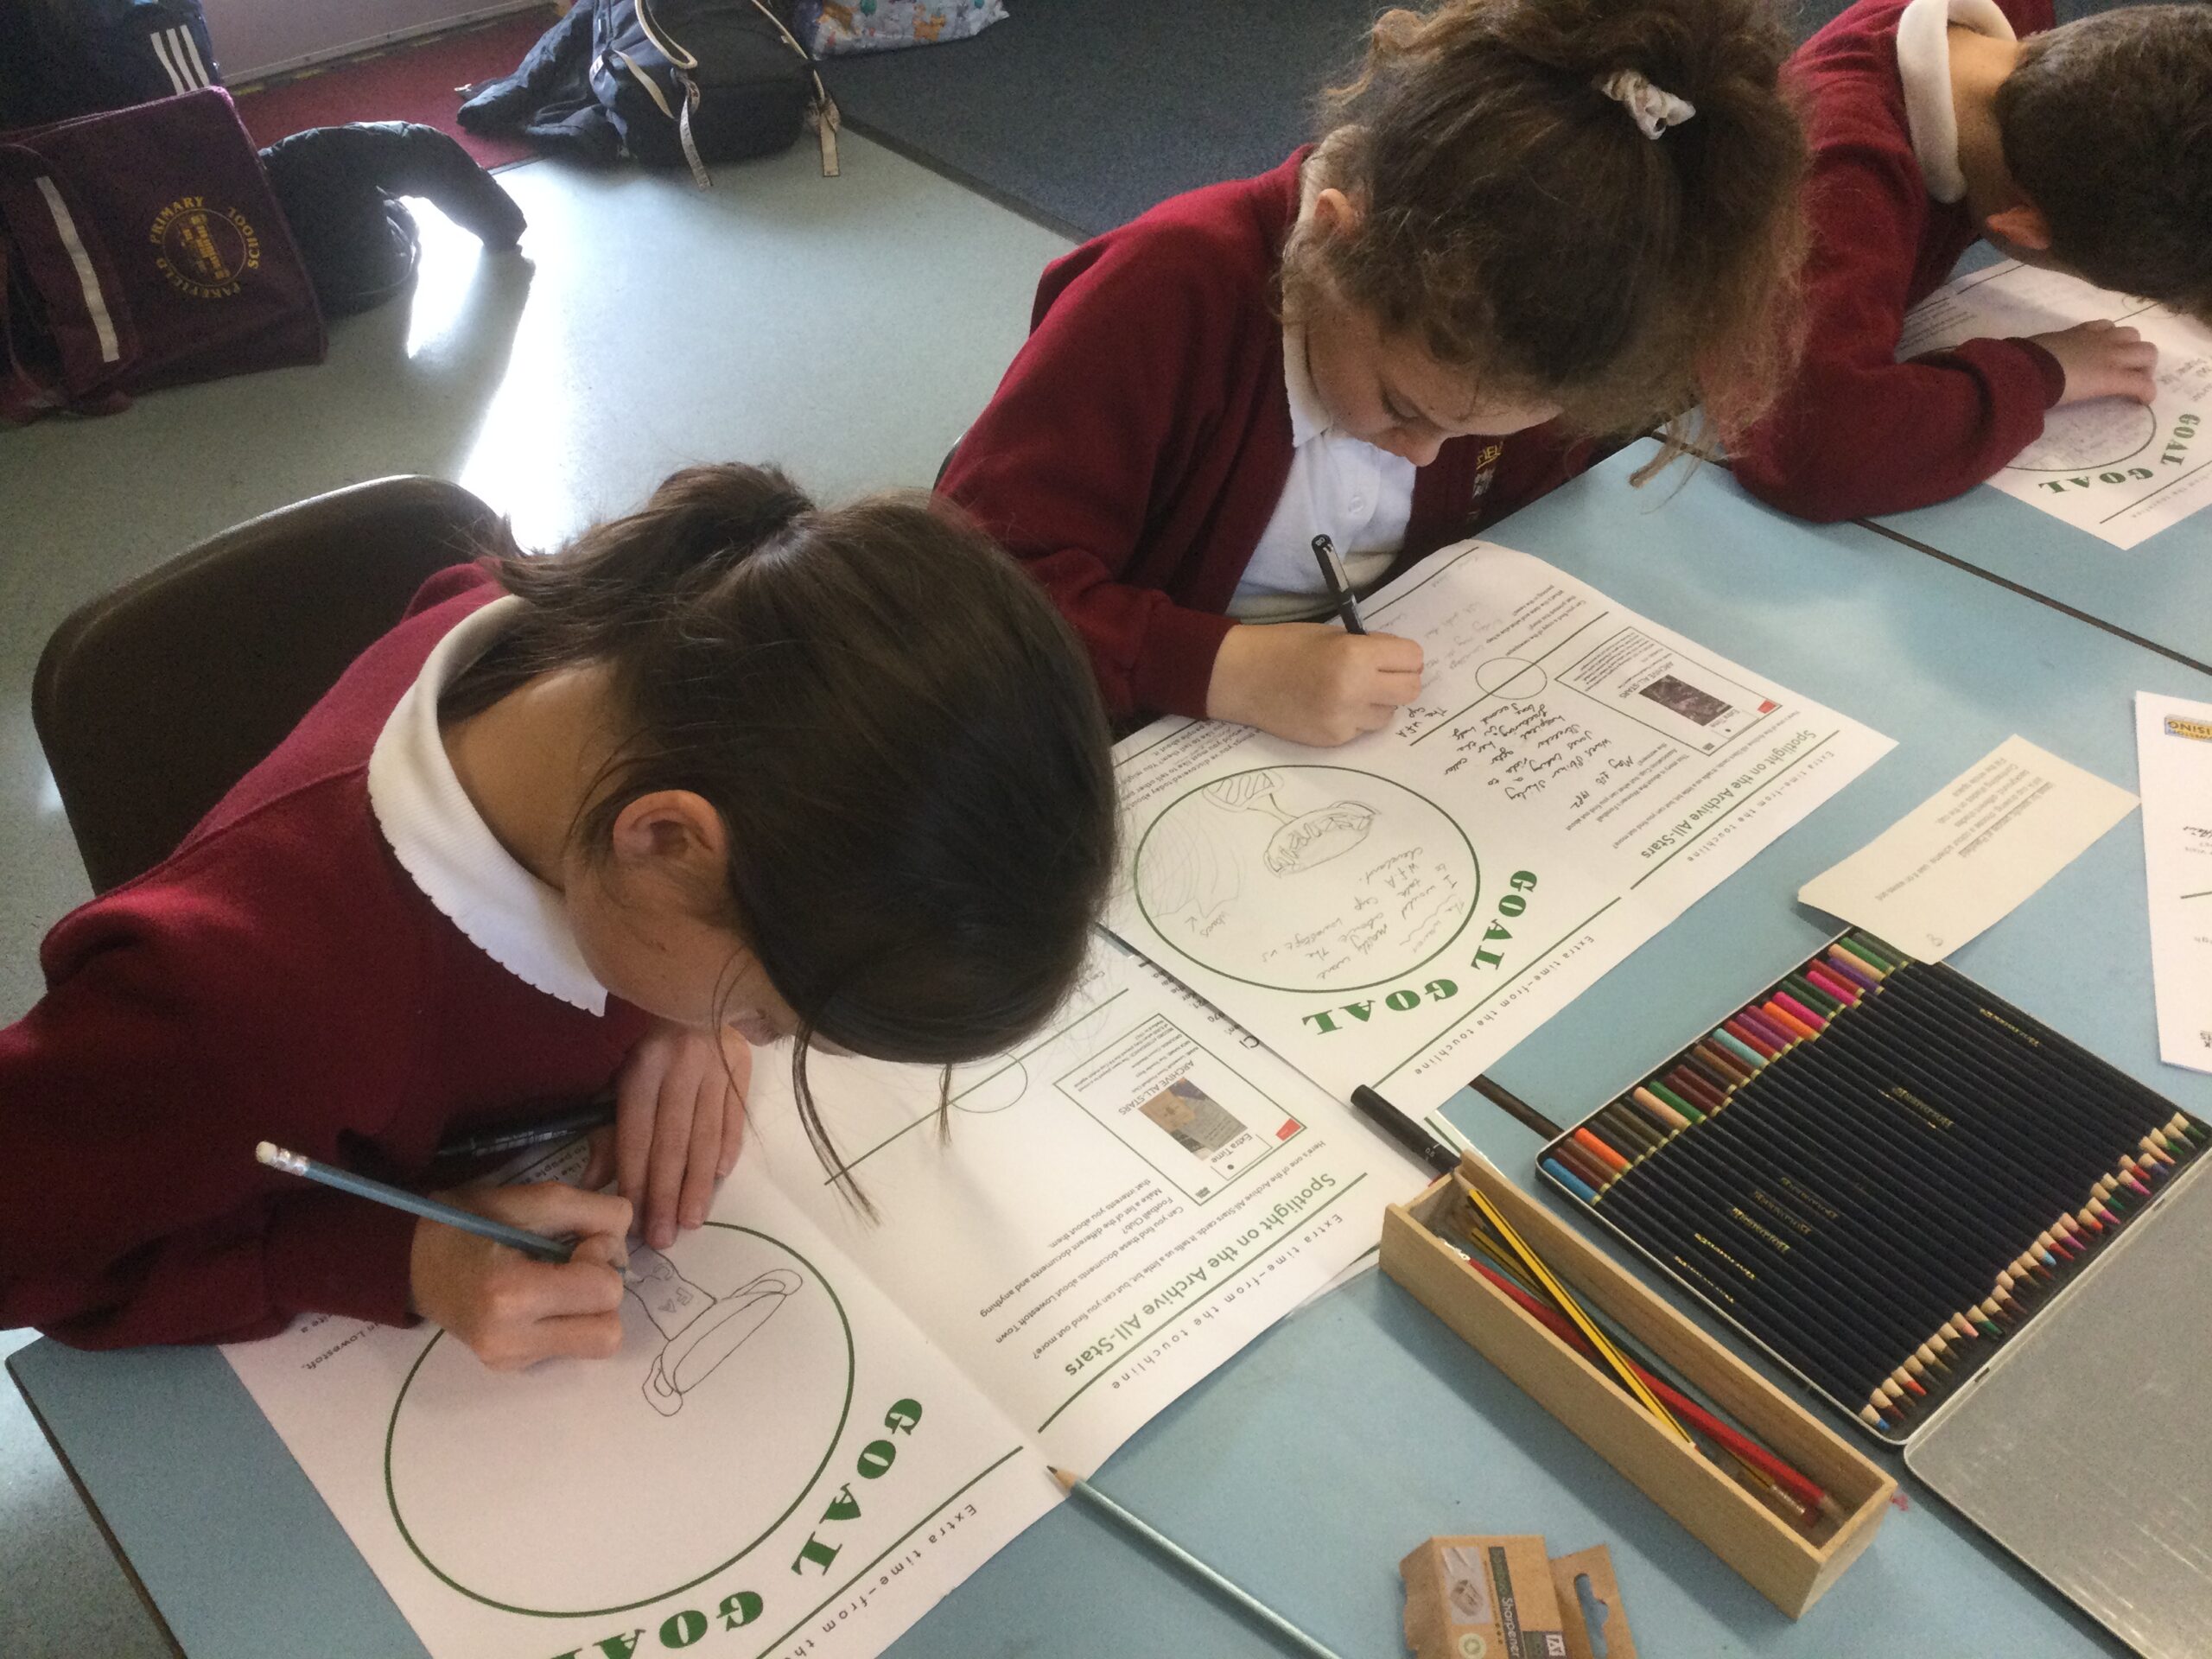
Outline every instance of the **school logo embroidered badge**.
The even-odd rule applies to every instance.
[[[1471,505],[1480,502],[1492,486],[1497,463],[1503,454],[1503,444],[1493,443],[1485,446],[1477,455],[1477,472],[1472,482],[1470,494]]]
[[[156,250],[155,264],[175,289],[195,299],[215,300],[236,296],[241,290],[241,276],[260,267],[262,253],[257,232],[243,213],[234,207],[210,207],[203,196],[187,196],[171,202],[156,215],[149,228],[149,241]]]

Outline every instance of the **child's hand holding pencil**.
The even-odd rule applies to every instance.
[[[550,1357],[607,1357],[619,1348],[623,1336],[620,1315],[632,1205],[624,1198],[553,1182],[505,1187],[469,1187],[436,1195],[442,1203],[551,1239],[572,1236],[575,1241],[566,1261],[539,1260],[511,1246],[426,1217],[417,1219],[410,1255],[410,1300],[416,1313],[451,1332],[493,1370],[518,1370]]]
[[[620,1347],[632,1205],[620,1198],[554,1182],[507,1186],[470,1186],[433,1194],[416,1193],[263,1141],[254,1155],[262,1165],[416,1217],[410,1260],[410,1307],[451,1332],[493,1370],[520,1370],[547,1357],[608,1357]]]

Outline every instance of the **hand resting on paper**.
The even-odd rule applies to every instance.
[[[1291,741],[1315,746],[1338,746],[1363,733],[1382,728],[1420,694],[1423,657],[1418,643],[1388,634],[1352,635],[1331,624],[1305,622],[1234,626],[1223,639],[1209,683],[1206,713],[1211,718],[1247,724]]]
[[[2033,342],[2051,352],[2064,373],[2064,389],[2056,405],[2062,407],[2104,397],[2120,397],[2147,405],[2155,400],[2157,347],[2133,328],[2095,319],[2065,329],[2031,336]]]
[[[613,1176],[620,1195],[634,1205],[645,1243],[660,1250],[674,1243],[678,1229],[702,1225],[719,1181],[733,1169],[740,1150],[752,1063],[750,1044],[733,1029],[714,1033],[660,1021],[630,1052],[617,1079],[617,1123],[593,1136],[590,1160],[580,1185],[594,1190]]]
[[[623,1338],[620,1317],[632,1207],[625,1198],[554,1183],[462,1189],[436,1195],[454,1205],[549,1236],[580,1236],[572,1261],[558,1264],[534,1260],[517,1250],[426,1218],[417,1221],[410,1253],[410,1300],[416,1313],[455,1336],[493,1370],[511,1371],[553,1357],[606,1357],[615,1352]]]

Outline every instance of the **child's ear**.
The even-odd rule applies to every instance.
[[[612,849],[618,862],[634,867],[657,865],[672,874],[718,886],[726,868],[728,833],[718,811],[701,796],[690,791],[667,790],[642,794],[625,804],[612,826]]]
[[[1987,232],[2010,245],[2037,251],[2047,251],[2052,240],[2049,221],[2040,208],[2024,201],[1989,216],[1984,224]]]
[[[1313,213],[1315,227],[1324,237],[1333,239],[1349,237],[1358,230],[1361,216],[1357,203],[1342,190],[1332,187],[1322,189],[1315,199]]]

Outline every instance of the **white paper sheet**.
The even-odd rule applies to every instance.
[[[1430,1177],[1377,1131],[1158,970],[1103,940],[1091,978],[1054,1031],[1008,1057],[955,1073],[949,1140],[939,1135],[935,1076],[832,1060],[814,1071],[855,1172],[882,1216],[879,1226],[855,1225],[785,1111],[762,1108],[760,1150],[781,1185],[974,1381],[1065,1466],[1091,1468],[1154,1412],[1377,1242],[1383,1207],[1418,1192]]]
[[[2049,410],[2043,435],[1990,481],[1995,487],[2125,550],[2212,502],[2212,436],[2206,432],[2212,409],[2212,331],[2161,306],[2093,287],[2075,277],[2006,261],[1962,277],[1933,293],[1908,315],[1897,354],[1901,360],[1976,338],[2013,338],[2051,332],[2097,318],[2126,323],[2158,346],[2158,398],[2150,407],[2113,397]]]
[[[2212,1072],[2212,704],[2139,692],[2136,700],[2139,760],[2156,1000],[2162,1058],[2166,1063]]]
[[[1060,1497],[1046,1463],[1089,1471],[1155,1412],[1373,1246],[1385,1204],[1417,1193],[1429,1176],[1346,1109],[1152,969],[1102,938],[1077,996],[1052,1029],[1014,1054],[956,1076],[948,1140],[936,1131],[936,1072],[835,1060],[811,1070],[816,1097],[881,1217],[871,1225],[828,1185],[797,1124],[781,1051],[760,1057],[746,1150],[703,1227],[661,1254],[634,1246],[624,1349],[613,1359],[491,1374],[453,1338],[321,1317],[223,1351],[434,1659],[617,1659],[683,1648],[717,1659],[857,1659],[875,1653]],[[538,1160],[530,1179],[577,1173],[567,1153]]]
[[[1866,847],[1801,887],[1800,900],[1862,927],[1923,960],[1941,960],[2012,911],[2124,817],[2136,802],[2133,795],[2015,735],[1980,760]]]
[[[1890,741],[1629,611],[1566,574],[1517,551],[1471,542],[1427,560],[1363,607],[1370,627],[1420,640],[1427,660],[1421,697],[1394,727],[1335,749],[1310,749],[1239,726],[1171,719],[1133,735],[1117,747],[1129,874],[1109,919],[1116,931],[1340,1097],[1363,1083],[1416,1117],[1433,1109],[1669,921],[1887,752]]]

